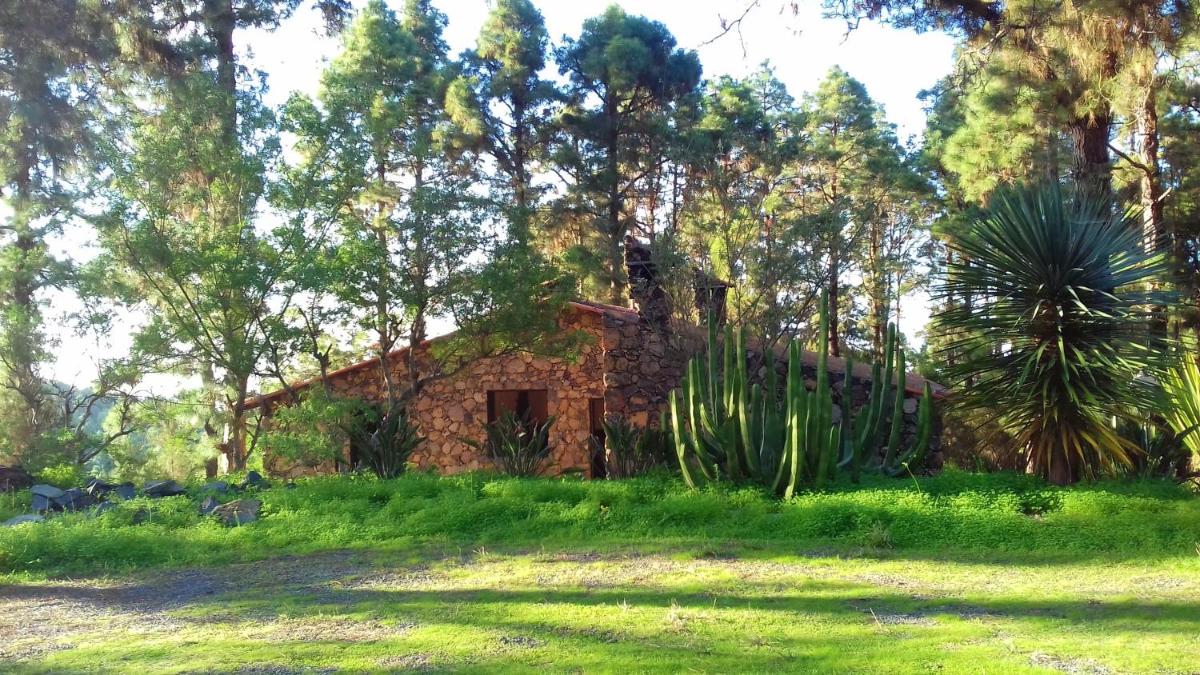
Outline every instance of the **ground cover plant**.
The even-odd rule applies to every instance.
[[[763,670],[977,672],[980,663],[995,664],[996,673],[1061,669],[1073,672],[1187,672],[1200,627],[1200,500],[1187,488],[1169,482],[1113,482],[1063,489],[1022,474],[972,474],[953,471],[908,481],[869,476],[782,501],[761,490],[715,486],[695,492],[673,477],[655,476],[619,481],[521,479],[481,474],[447,477],[413,474],[391,479],[329,477],[261,490],[263,518],[252,524],[229,528],[199,514],[192,496],[131,500],[95,519],[77,513],[0,531],[1,629],[11,637],[0,650],[0,665],[18,672],[113,671],[222,672],[241,667],[274,668],[281,673],[333,667],[351,672],[421,670],[646,670]]]
[[[858,486],[845,482],[782,502],[761,489],[714,486],[691,492],[680,480],[662,475],[618,481],[515,479],[480,473],[444,478],[421,473],[390,480],[339,477],[317,478],[255,492],[264,505],[262,522],[231,529],[199,514],[194,496],[128,500],[98,517],[83,513],[59,515],[41,524],[0,529],[0,569],[9,573],[39,574],[117,572],[128,568],[228,563],[272,556],[354,548],[379,550],[445,543],[457,546],[718,543],[726,540],[762,542],[767,547],[854,549],[886,530],[890,548],[973,558],[1064,559],[1099,557],[1114,559],[1196,557],[1200,536],[1200,502],[1185,488],[1166,482],[1112,482],[1065,490],[1019,474],[978,474],[950,471],[938,476],[905,480],[867,476]]]

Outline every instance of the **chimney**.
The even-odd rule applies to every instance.
[[[648,322],[655,325],[666,326],[670,316],[669,300],[662,287],[657,268],[653,260],[650,247],[637,241],[632,235],[626,235],[624,242],[624,258],[629,284],[630,296],[642,317]]]
[[[711,320],[719,327],[726,323],[726,298],[729,284],[696,268],[694,272],[693,286],[695,297],[695,306],[698,311],[701,324],[706,326]]]

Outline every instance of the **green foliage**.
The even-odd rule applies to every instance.
[[[903,352],[897,348],[895,327],[890,328],[886,367],[875,366],[870,399],[856,416],[852,416],[848,389],[843,392],[841,422],[833,423],[833,401],[828,364],[828,343],[820,338],[814,388],[810,392],[804,379],[802,351],[798,341],[787,344],[788,362],[784,388],[778,386],[772,351],[764,352],[765,383],[750,382],[745,331],[725,330],[723,345],[718,345],[715,324],[710,326],[707,353],[690,360],[680,389],[670,393],[670,412],[677,457],[684,480],[692,487],[711,482],[749,480],[789,499],[803,486],[822,486],[834,480],[839,469],[845,469],[855,481],[865,466],[894,476],[920,463],[928,449],[933,421],[932,392],[927,383],[920,406],[918,436],[912,448],[901,449],[905,389]],[[828,320],[828,296],[822,295],[818,336],[824,336]],[[884,419],[890,417],[890,430],[883,458],[878,458]],[[847,379],[854,368],[852,358],[846,364]],[[895,399],[890,409],[884,408],[887,398]]]
[[[800,110],[782,82],[768,66],[743,80],[723,76],[708,84],[699,103],[699,120],[687,131],[681,144],[687,151],[682,158],[690,175],[691,198],[683,202],[679,239],[687,254],[703,269],[731,285],[727,294],[729,321],[753,328],[756,336],[772,343],[792,329],[796,308],[808,306],[821,284],[823,271],[819,257],[810,254],[809,246],[818,234],[815,220],[806,216],[795,194],[795,184],[790,180],[806,149]],[[688,264],[687,292],[693,293],[694,277]]]
[[[1197,365],[1193,352],[1181,357],[1174,367],[1164,370],[1159,379],[1168,398],[1169,405],[1165,407],[1166,417],[1176,435],[1187,449],[1196,457],[1200,459],[1200,369]]]
[[[375,420],[367,420],[375,424],[364,424],[356,421],[343,429],[348,432],[353,450],[357,454],[359,463],[380,478],[395,478],[404,472],[413,452],[423,440],[415,424],[404,407],[395,406],[384,410]]]
[[[209,413],[209,393],[203,390],[185,390],[177,393],[172,400],[145,401],[134,410],[136,431],[111,444],[95,464],[98,472],[107,479],[138,482],[168,478],[183,481],[203,474],[206,463],[217,454],[203,427]]]
[[[499,171],[493,186],[499,203],[512,204],[505,208],[509,240],[520,246],[528,246],[541,190],[533,183],[533,169],[545,157],[552,119],[549,108],[558,95],[555,85],[540,76],[545,66],[549,37],[541,14],[531,0],[502,0],[495,5],[481,29],[475,50],[463,55],[463,73],[449,87],[446,98],[447,114],[460,130],[461,142],[476,147],[494,160]]]
[[[594,447],[593,452],[604,453],[608,478],[628,478],[641,475],[653,470],[665,467],[674,461],[674,445],[670,438],[666,413],[660,415],[659,427],[637,427],[624,417],[617,417],[604,420],[603,427],[605,435],[603,447]]]
[[[1167,481],[1131,481],[1062,489],[1021,473],[974,474],[954,471],[903,481],[867,475],[860,486],[838,481],[828,491],[804,493],[789,501],[779,501],[759,490],[717,484],[695,492],[679,481],[654,476],[618,481],[525,480],[480,473],[441,478],[419,473],[384,481],[358,475],[298,480],[295,488],[272,487],[254,495],[263,500],[263,518],[252,525],[229,529],[197,514],[196,501],[186,497],[132,500],[99,517],[67,513],[42,524],[0,529],[0,571],[92,573],[138,567],[210,564],[349,548],[383,551],[405,548],[414,542],[467,547],[562,545],[705,543],[745,540],[794,552],[809,549],[855,550],[886,527],[894,550],[902,554],[955,554],[1036,561],[1151,559],[1195,559],[1195,545],[1200,539],[1200,499],[1185,488]]]
[[[552,449],[549,442],[549,432],[554,420],[553,416],[541,423],[517,416],[513,411],[506,411],[494,422],[487,425],[486,430],[487,439],[480,448],[503,474],[518,477],[532,477],[540,475],[546,468]]]
[[[7,66],[0,70],[0,333],[0,424],[5,430],[0,442],[0,456],[7,461],[43,465],[60,458],[37,456],[54,449],[54,440],[72,422],[59,411],[60,397],[42,372],[54,348],[53,334],[43,324],[50,289],[74,289],[70,257],[53,251],[50,244],[70,221],[78,195],[78,179],[90,162],[102,107],[87,86],[78,86],[85,77],[97,77],[115,56],[113,28],[104,15],[106,10],[90,3],[39,3],[24,7],[11,4],[0,7],[0,48]]]
[[[300,402],[280,407],[271,417],[259,440],[271,453],[303,466],[317,466],[327,462],[340,467],[345,461],[345,448],[352,439],[364,433],[368,425],[378,422],[379,413],[372,405],[358,399],[331,397],[321,387],[313,387],[300,394]]]
[[[1109,417],[1126,416],[1131,409],[1154,410],[1152,390],[1139,376],[1155,370],[1162,360],[1163,348],[1146,345],[1147,309],[1157,298],[1140,286],[1162,272],[1162,262],[1142,252],[1138,231],[1126,219],[1111,215],[1105,201],[1067,198],[1056,185],[1001,192],[986,213],[958,236],[951,246],[961,255],[948,265],[946,282],[937,292],[939,298],[970,296],[978,298],[973,306],[952,305],[939,316],[940,329],[955,336],[947,346],[964,356],[947,368],[958,388],[954,401],[965,407],[993,407],[1001,412],[1001,423],[1028,456],[1030,466],[1041,475],[1063,483],[1112,472],[1131,465],[1136,448],[1114,431]]]
[[[626,198],[638,181],[661,161],[677,131],[675,114],[690,102],[700,81],[701,67],[695,52],[677,48],[675,38],[662,23],[628,13],[614,4],[598,16],[585,20],[579,38],[568,38],[554,54],[560,71],[567,79],[567,103],[559,121],[565,137],[554,147],[554,164],[577,178],[564,197],[564,214],[586,214],[576,220],[586,245],[599,253],[603,270],[594,281],[596,289],[606,291],[610,302],[619,304],[625,300],[626,275],[623,267],[622,243],[629,231]]]
[[[85,469],[73,463],[45,467],[36,473],[36,481],[65,489],[82,486],[89,476]]]

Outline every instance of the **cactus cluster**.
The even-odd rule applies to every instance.
[[[849,387],[854,360],[847,358],[845,388],[841,399],[840,420],[835,422],[826,343],[819,340],[815,385],[810,391],[802,374],[802,347],[794,340],[787,345],[788,365],[784,383],[780,385],[771,349],[764,350],[764,382],[750,382],[745,329],[724,331],[723,348],[715,325],[710,325],[706,352],[690,360],[680,387],[670,395],[670,420],[675,449],[684,480],[693,488],[701,483],[724,480],[756,482],[787,498],[800,488],[828,484],[843,470],[856,482],[864,469],[896,475],[921,461],[928,449],[933,422],[932,393],[927,383],[918,412],[918,434],[913,446],[904,451],[900,446],[903,435],[904,359],[894,324],[888,327],[884,364],[873,366],[870,396],[866,404],[854,415]],[[827,334],[828,298],[821,297],[819,335]],[[885,422],[890,420],[890,430],[884,446]]]

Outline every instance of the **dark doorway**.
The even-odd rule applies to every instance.
[[[607,477],[607,468],[605,442],[606,438],[603,424],[604,420],[604,400],[600,398],[591,398],[589,402],[591,460],[591,478],[596,479],[602,479]]]

